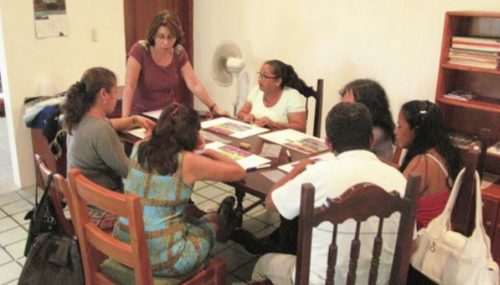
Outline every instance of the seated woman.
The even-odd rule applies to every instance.
[[[278,60],[269,60],[264,63],[258,73],[258,79],[259,85],[254,88],[248,96],[246,101],[238,113],[237,118],[250,123],[254,123],[260,126],[266,126],[273,129],[285,129],[289,128],[304,132],[306,131],[306,121],[305,98],[298,92],[307,89],[312,89],[305,85],[304,81],[299,78],[292,66],[286,64]]]
[[[223,202],[219,213],[210,213],[198,219],[185,215],[193,189],[194,182],[201,180],[224,181],[237,181],[243,179],[246,173],[244,169],[231,159],[212,150],[201,150],[204,146],[204,140],[199,132],[201,127],[197,111],[189,107],[175,103],[164,108],[150,138],[136,144],[132,150],[130,170],[125,187],[125,193],[134,193],[141,197],[148,248],[154,275],[173,277],[185,274],[199,267],[205,260],[214,244],[214,235],[219,242],[226,242],[230,232],[237,222],[236,216],[232,211],[235,201],[234,197],[227,197]],[[127,226],[127,220],[120,218],[115,227],[114,236],[125,242],[130,242]]]
[[[399,113],[395,134],[399,146],[408,150],[400,168],[406,178],[412,172],[418,173],[422,178],[417,213],[417,229],[427,226],[429,222],[443,211],[448,199],[453,182],[462,167],[461,157],[456,148],[452,145],[440,110],[436,105],[428,101],[411,101],[404,104]]]
[[[64,117],[63,127],[68,133],[67,145],[68,149],[68,169],[77,168],[90,180],[108,189],[122,191],[122,178],[126,178],[128,173],[129,161],[116,131],[124,130],[137,125],[149,131],[154,126],[154,122],[142,116],[132,116],[127,118],[107,119],[105,115],[113,113],[117,101],[118,91],[116,75],[110,70],[98,67],[86,70],[79,82],[72,84],[66,93],[67,99],[61,106]]]
[[[395,136],[394,134],[395,124],[393,120],[389,105],[389,101],[384,89],[378,82],[368,79],[357,79],[345,85],[339,92],[343,102],[358,102],[364,104],[370,111],[372,118],[374,127],[373,128],[374,142],[371,149],[373,153],[390,161],[393,161],[393,146],[395,142]]]

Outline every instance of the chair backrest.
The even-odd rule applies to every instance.
[[[316,90],[298,90],[302,95],[306,97],[306,116],[308,116],[308,112],[309,98],[315,98],[315,107],[314,120],[313,135],[316,137],[320,137],[321,133],[322,116],[323,94],[323,79],[318,79],[317,84]]]
[[[328,264],[326,284],[333,284],[334,280],[338,249],[336,242],[338,225],[349,219],[354,219],[356,223],[356,229],[350,251],[349,271],[347,275],[347,284],[355,284],[357,264],[361,245],[359,240],[360,228],[360,223],[366,220],[374,215],[380,219],[378,231],[374,240],[370,271],[369,284],[376,284],[378,268],[383,242],[382,232],[383,224],[383,219],[390,217],[394,212],[399,212],[401,216],[398,229],[390,278],[390,284],[406,284],[407,275],[411,253],[411,247],[415,224],[418,195],[418,191],[420,184],[420,176],[412,173],[408,178],[405,195],[403,198],[396,191],[388,192],[376,185],[368,183],[357,184],[345,191],[340,197],[333,199],[328,199],[326,204],[318,208],[314,208],[314,186],[309,183],[303,184],[299,220],[299,234],[296,274],[295,284],[309,284],[310,259],[311,255],[312,229],[324,221],[328,221],[333,224],[332,242],[328,250]]]
[[[140,198],[136,195],[126,195],[109,190],[98,185],[89,180],[78,169],[70,169],[69,173],[70,185],[70,198],[72,202],[72,213],[80,246],[87,284],[109,284],[114,283],[98,271],[102,253],[123,264],[134,269],[135,279],[135,284],[153,284],[153,278],[144,230],[143,216]],[[96,226],[90,221],[87,207],[89,203],[105,211],[128,219],[131,244],[126,244],[116,239]]]
[[[69,203],[68,198],[66,195],[65,188],[69,188],[63,176],[58,173],[54,173],[53,176],[53,180],[49,189],[49,196],[54,207],[59,225],[63,232],[69,236],[74,236],[75,234],[73,225],[72,220],[66,217],[64,213],[63,204]],[[36,166],[37,170],[37,174],[41,180],[44,187],[47,185],[49,176],[53,173],[52,172],[47,166],[41,156],[35,153]]]
[[[470,236],[475,228],[475,192],[476,194],[475,174],[478,164],[479,159],[485,149],[481,147],[480,143],[471,145],[467,152],[462,157],[464,162],[465,170],[463,178],[451,216],[451,222],[453,226],[453,230],[460,233],[465,236]]]

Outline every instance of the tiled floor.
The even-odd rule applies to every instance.
[[[31,188],[0,195],[0,284],[16,284],[25,261],[23,254],[29,223],[23,219],[26,212],[33,207],[35,196],[34,188]],[[239,245],[230,241],[225,244],[217,244],[213,251],[214,255],[222,258],[226,261],[228,270],[228,284],[244,282],[250,280],[251,272],[258,256],[250,255]],[[222,183],[206,182],[200,182],[195,185],[195,191],[192,198],[201,209],[217,209],[220,202],[228,195],[234,194],[233,188]],[[244,215],[243,227],[261,236],[271,232],[280,220],[276,214],[271,214],[260,205]],[[248,204],[258,199],[247,195],[244,203]]]

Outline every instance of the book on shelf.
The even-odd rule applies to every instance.
[[[475,37],[469,37],[453,36],[452,38],[452,42],[461,43],[485,44],[496,45],[500,45],[500,40],[499,38],[495,38]]]
[[[443,96],[447,98],[459,100],[464,101],[468,101],[473,99],[478,96],[469,91],[461,90],[454,90],[444,95]]]
[[[483,58],[492,58],[496,59],[500,58],[500,52],[485,51],[481,51],[468,49],[455,48],[451,47],[449,50],[449,54],[460,55],[466,55],[478,57]]]
[[[452,43],[452,48],[468,49],[470,50],[483,51],[500,52],[500,45],[496,46],[487,45],[477,44],[472,44],[456,43]]]
[[[483,62],[475,60],[466,59],[450,58],[447,63],[453,64],[466,66],[482,68],[487,69],[497,69],[500,63],[496,62]]]
[[[487,153],[498,155],[500,155],[500,141],[495,144],[487,148]]]

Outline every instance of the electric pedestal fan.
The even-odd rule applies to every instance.
[[[218,45],[212,56],[212,76],[215,82],[219,85],[225,87],[232,85],[234,86],[234,91],[235,100],[233,104],[234,108],[234,116],[236,116],[238,101],[239,103],[238,88],[238,76],[245,67],[245,63],[242,58],[240,50],[234,42],[227,40],[225,40]]]

